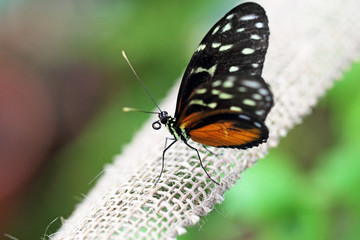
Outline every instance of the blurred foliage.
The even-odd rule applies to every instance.
[[[160,100],[180,76],[197,44],[213,23],[237,2],[233,1],[163,1],[159,0],[115,1],[63,1],[59,3],[35,0],[10,2],[2,0],[0,4],[0,13],[16,18],[29,20],[23,24],[40,23],[36,36],[43,34],[52,40],[50,45],[39,44],[36,37],[31,48],[26,48],[29,59],[45,70],[61,62],[75,61],[88,63],[103,72],[106,85],[106,101],[98,113],[78,136],[56,151],[43,169],[39,171],[26,193],[22,195],[17,210],[9,221],[11,225],[5,232],[20,239],[39,239],[50,222],[59,216],[67,218],[93,185],[91,181],[115,155],[121,152],[121,146],[127,143],[148,116],[140,114],[122,113],[121,108],[126,105],[150,111],[154,106],[133,76],[121,55],[121,50],[125,49],[131,62],[155,99]],[[202,219],[200,225],[188,229],[189,233],[178,238],[181,239],[355,239],[359,236],[360,196],[358,189],[360,185],[360,152],[358,137],[360,133],[360,97],[357,92],[360,87],[360,64],[356,64],[328,93],[311,115],[306,118],[302,124],[294,128],[276,149],[271,150],[268,156],[246,172],[240,182],[226,193],[225,201],[210,214]],[[46,234],[52,234],[62,224],[59,220],[52,224]],[[40,55],[36,53],[45,50],[46,54]]]

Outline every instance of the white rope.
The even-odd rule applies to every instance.
[[[52,239],[170,239],[186,232],[185,227],[196,224],[202,216],[210,212],[215,204],[222,202],[224,193],[241,177],[241,173],[265,155],[268,149],[277,145],[278,141],[296,124],[300,123],[302,118],[309,113],[317,101],[350,64],[360,56],[360,1],[356,0],[333,1],[325,0],[303,0],[299,1],[277,0],[258,1],[266,9],[270,26],[270,43],[264,66],[263,77],[271,86],[275,99],[275,104],[266,121],[270,134],[268,142],[256,148],[245,150],[210,148],[220,156],[211,155],[195,142],[190,143],[200,149],[202,158],[211,176],[220,181],[221,186],[217,186],[210,181],[199,165],[196,153],[179,141],[167,152],[165,170],[159,183],[153,187],[161,168],[161,156],[164,146],[165,137],[170,135],[165,129],[156,132],[150,127],[155,117],[146,122],[133,139],[132,143],[125,147],[123,153],[115,158],[114,163],[106,167],[104,175],[58,232]],[[178,86],[175,86],[160,107],[171,113],[175,106]]]

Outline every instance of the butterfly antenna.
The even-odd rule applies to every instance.
[[[154,114],[160,114],[157,112],[145,111],[134,108],[124,107],[122,109],[123,112],[140,112]]]
[[[162,111],[155,101],[150,93],[147,89],[144,84],[138,76],[131,64],[126,55],[124,51],[125,50],[122,50],[122,54],[124,58],[133,72],[136,77],[143,87],[154,103],[161,113]]]

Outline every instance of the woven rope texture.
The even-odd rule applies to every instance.
[[[159,183],[153,187],[161,168],[161,155],[164,148],[165,137],[170,135],[165,128],[156,132],[150,127],[155,117],[145,123],[133,139],[132,143],[125,147],[122,154],[116,157],[114,163],[106,167],[104,175],[52,239],[171,239],[186,232],[185,227],[196,224],[202,216],[210,212],[215,204],[222,202],[224,193],[241,177],[241,173],[265,155],[269,148],[275,147],[283,136],[307,114],[325,92],[358,57],[360,52],[360,0],[335,1],[313,0],[290,1],[284,0],[258,1],[266,9],[270,26],[270,43],[264,66],[263,77],[271,86],[274,96],[275,105],[268,116],[265,124],[269,127],[270,135],[268,142],[258,147],[247,150],[225,149],[210,148],[217,156],[210,154],[200,145],[192,141],[189,143],[199,149],[205,166],[212,177],[221,183],[219,187],[209,180],[200,166],[195,152],[187,147],[182,142],[178,142],[167,152],[164,172]],[[170,92],[160,107],[171,113],[175,107],[176,97],[178,89],[178,84]]]

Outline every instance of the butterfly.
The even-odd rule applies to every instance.
[[[204,145],[216,147],[245,149],[256,146],[267,141],[269,132],[264,122],[273,104],[273,96],[269,87],[261,76],[269,39],[269,33],[268,20],[264,9],[256,3],[248,2],[239,5],[231,10],[212,27],[198,46],[193,55],[184,73],[179,90],[174,118],[157,106],[160,111],[158,114],[159,120],[153,123],[152,127],[157,130],[164,124],[173,136],[172,141],[163,151],[161,172],[155,184],[159,181],[164,169],[165,153],[175,143],[180,140],[197,153],[201,166],[207,175],[214,183],[219,184],[210,177],[202,163],[199,151],[188,143],[189,139]]]

